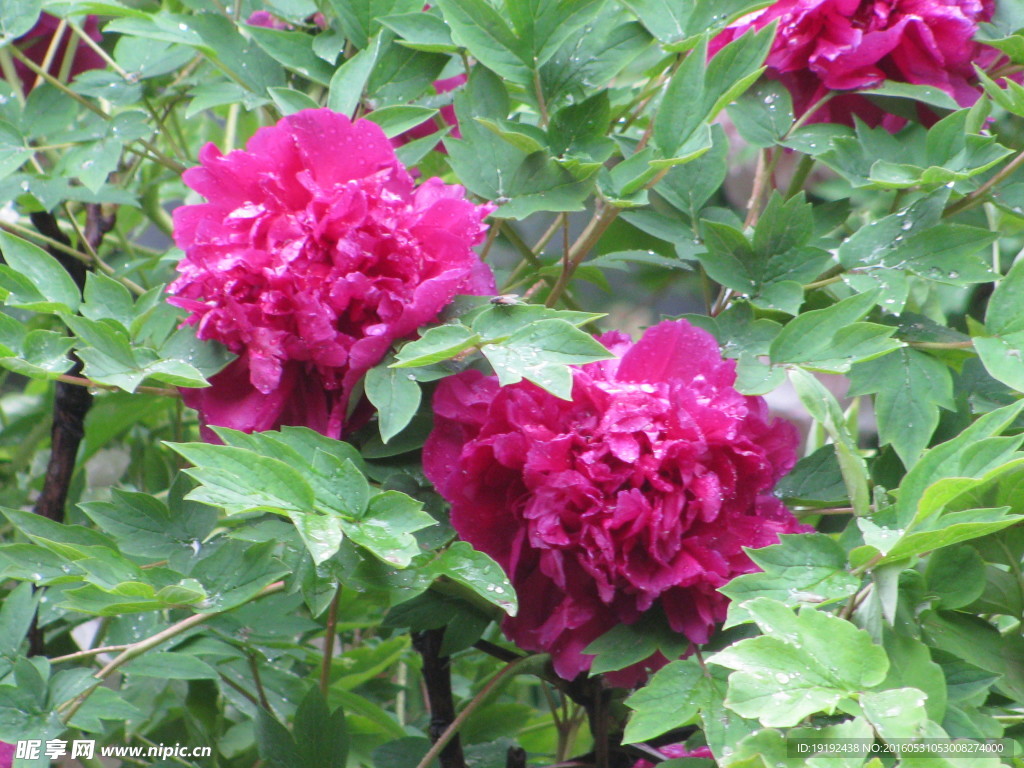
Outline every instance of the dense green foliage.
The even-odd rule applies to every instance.
[[[1024,261],[1014,261],[1024,243],[1024,88],[998,76],[1024,68],[1024,5],[1007,1],[982,33],[1010,57],[969,110],[936,89],[889,82],[870,97],[895,115],[933,109],[931,128],[912,121],[898,132],[795,120],[789,92],[760,75],[774,29],[745,35],[709,61],[705,46],[718,30],[759,4],[748,0],[503,0],[442,0],[425,12],[420,0],[267,0],[289,30],[246,25],[251,0],[51,1],[44,8],[76,29],[86,13],[103,18],[105,69],[12,83],[17,39],[36,24],[39,0],[0,1],[0,194],[1,253],[0,536],[0,741],[94,737],[101,744],[211,744],[214,757],[143,765],[425,768],[436,697],[454,696],[465,766],[567,765],[621,768],[669,743],[707,744],[727,767],[892,765],[892,759],[789,757],[785,738],[1010,738],[1024,755]],[[708,646],[663,668],[635,692],[603,687],[601,677],[661,650],[677,660],[688,646],[655,615],[600,638],[592,679],[558,680],[542,655],[522,655],[503,641],[497,622],[518,605],[514,589],[493,559],[454,539],[443,502],[423,476],[418,452],[429,429],[432,383],[470,363],[491,366],[504,385],[525,379],[567,398],[572,366],[608,357],[590,333],[608,326],[609,294],[626,302],[689,296],[707,309],[686,318],[713,333],[738,368],[740,392],[763,395],[791,385],[808,425],[805,456],[777,490],[796,515],[822,532],[792,535],[752,555],[762,570],[729,583],[730,618]],[[377,416],[342,443],[298,427],[250,435],[220,429],[221,445],[204,443],[176,388],[203,385],[232,355],[195,335],[163,297],[181,253],[171,242],[170,209],[198,199],[180,180],[206,142],[237,149],[260,126],[314,105],[377,121],[392,138],[437,115],[452,95],[434,93],[433,80],[466,72],[469,81],[453,93],[461,138],[421,138],[398,147],[402,161],[499,205],[482,251],[494,265],[500,288],[525,298],[462,298],[416,340],[403,343],[363,381]],[[903,758],[901,768],[1015,764],[1008,758]],[[422,668],[451,655],[451,694],[423,681]],[[83,439],[67,448],[69,401],[85,393]],[[728,172],[757,165],[753,180],[730,185]],[[711,760],[677,758],[664,767],[711,765]]]

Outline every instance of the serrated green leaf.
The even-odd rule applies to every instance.
[[[744,717],[756,717],[764,726],[792,726],[813,712],[833,710],[842,698],[880,683],[888,670],[889,662],[883,648],[874,644],[869,634],[839,617],[805,607],[797,614],[777,601],[759,598],[743,604],[766,635],[741,641],[707,659],[708,663],[718,664],[735,670],[730,677],[726,704]]]
[[[313,509],[315,499],[313,492],[299,471],[277,460],[234,447],[203,444],[167,444],[195,466],[185,471],[201,484],[187,498],[223,507],[230,513],[234,513],[267,507],[275,509],[302,512]]]
[[[696,716],[709,685],[701,666],[693,659],[672,662],[657,672],[644,687],[630,696],[625,703],[634,711],[623,735],[623,743],[642,742],[685,724]]]
[[[850,396],[873,393],[881,444],[892,444],[906,467],[911,467],[926,447],[938,424],[940,408],[953,409],[953,388],[951,370],[942,362],[920,350],[904,348],[873,360],[855,364],[850,375]]]
[[[780,543],[755,550],[746,550],[751,559],[760,567],[762,572],[740,575],[718,590],[732,600],[725,628],[754,619],[743,609],[743,602],[759,597],[771,598],[788,606],[827,604],[851,596],[860,586],[861,579],[848,573],[846,553],[840,545],[824,534],[784,534],[779,537]]]
[[[534,322],[522,328],[500,344],[485,344],[482,351],[494,368],[502,386],[518,382],[525,378],[563,399],[569,399],[572,385],[572,374],[566,366],[584,364],[614,356],[599,342],[563,319],[547,319]]]
[[[371,498],[364,518],[355,522],[342,521],[342,528],[352,540],[388,564],[404,568],[409,565],[413,557],[420,553],[420,548],[412,533],[435,524],[435,519],[422,509],[422,503],[397,491],[386,491]]]

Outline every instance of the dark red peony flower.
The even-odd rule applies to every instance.
[[[995,0],[780,0],[765,9],[746,16],[718,36],[712,44],[713,53],[751,28],[759,29],[778,19],[778,30],[767,59],[769,76],[781,80],[792,93],[797,114],[803,113],[831,91],[844,91],[876,87],[885,79],[940,88],[965,107],[975,103],[981,91],[975,86],[973,64],[988,66],[1000,56],[998,50],[972,42],[979,22],[988,21],[993,14]],[[904,121],[886,113],[861,95],[842,93],[815,113],[813,120],[852,124],[854,115],[871,125],[883,124],[893,130]]]
[[[201,165],[185,172],[184,181],[210,202],[179,207],[174,214],[175,240],[186,254],[178,266],[180,277],[169,287],[170,302],[187,310],[200,338],[218,340],[240,356],[206,388],[186,391],[186,403],[200,411],[204,423],[250,431],[289,425],[308,426],[330,436],[340,436],[351,394],[363,374],[381,360],[393,341],[412,336],[458,294],[493,293],[493,276],[472,250],[487,230],[483,222],[494,206],[469,203],[463,188],[432,178],[415,187],[380,127],[366,120],[354,121],[325,109],[301,111],[255,133],[244,150],[224,155],[211,143],[200,152]]]
[[[73,33],[68,27],[61,28],[61,19],[43,12],[33,28],[15,41],[15,45],[35,64],[42,67],[52,47],[56,45],[46,72],[58,77],[66,68],[71,78],[87,70],[104,68],[105,63],[98,53],[76,38],[74,48],[68,47]],[[21,62],[14,60],[15,70],[26,91],[31,89],[37,81],[37,75]],[[96,16],[87,16],[81,28],[93,41],[100,42],[101,37]],[[54,41],[58,30],[62,34]]]
[[[666,759],[685,758],[714,758],[710,748],[705,746],[699,747],[691,751],[681,744],[674,744],[659,748],[659,751],[663,754]],[[645,759],[641,759],[634,764],[633,768],[656,768],[655,764]]]
[[[434,399],[435,427],[423,450],[425,474],[452,505],[452,523],[463,539],[495,558],[509,576],[521,600],[520,615],[504,620],[505,633],[524,649],[551,652],[557,673],[568,679],[589,668],[592,658],[581,653],[588,644],[619,623],[632,624],[657,603],[673,628],[695,643],[706,643],[715,624],[726,616],[727,599],[715,590],[737,575],[757,570],[742,549],[777,543],[777,534],[805,530],[771,492],[775,483],[796,461],[797,433],[791,424],[770,418],[763,398],[743,396],[734,389],[735,363],[723,360],[712,336],[680,320],[654,325],[635,345],[622,333],[608,333],[600,339],[618,358],[575,368],[571,403],[524,382],[500,388],[495,377],[471,370],[442,381]],[[615,684],[631,684],[666,660],[659,656],[613,677]]]
[[[0,768],[10,768],[12,767],[15,754],[15,745],[5,742],[0,741]]]

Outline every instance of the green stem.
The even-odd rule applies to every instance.
[[[620,209],[616,206],[599,203],[599,209],[591,219],[587,226],[574,243],[568,255],[566,267],[561,272],[547,299],[546,306],[553,307],[564,292],[573,274],[585,257],[596,244],[607,229],[619,214]]]
[[[22,82],[13,63],[11,56],[12,46],[0,48],[0,71],[3,75],[3,79],[7,81],[11,86],[20,105],[24,107],[25,101],[25,97]]]
[[[789,200],[801,191],[815,164],[816,160],[812,155],[803,155],[800,160],[785,194],[785,199]]]
[[[338,609],[342,592],[340,584],[336,589],[329,608],[324,641],[323,657],[321,666],[319,684],[321,693],[326,696],[329,686],[333,654],[336,642]]]

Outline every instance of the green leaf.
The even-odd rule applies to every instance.
[[[974,349],[991,377],[1018,392],[1024,391],[1024,332],[1009,333],[1002,337],[975,337]]]
[[[979,446],[987,440],[1000,433],[1017,418],[1024,406],[1023,401],[1000,408],[982,416],[958,436],[928,450],[907,474],[900,485],[896,508],[898,525],[905,526],[911,523],[918,514],[918,506],[928,488],[943,478],[963,476],[969,472],[971,476],[979,475],[992,468],[987,461],[979,467],[972,467],[968,465],[977,454]],[[1000,453],[996,460],[1001,464],[1004,459]],[[1011,453],[1016,446],[1009,446]]]
[[[338,15],[342,32],[359,49],[366,48],[371,38],[380,30],[384,17],[393,14],[411,14],[415,12],[422,16],[427,15],[420,13],[423,5],[415,0],[330,0],[330,5]]]
[[[394,366],[398,368],[409,368],[426,366],[449,359],[480,342],[482,338],[464,325],[443,325],[428,329],[419,339],[404,345],[397,354]]]
[[[323,766],[323,768],[345,768],[348,759],[349,745],[348,728],[345,715],[342,709],[329,710],[323,696],[316,687],[312,687],[300,704],[295,714],[294,735],[301,766]]]
[[[31,30],[38,21],[41,9],[41,0],[5,0],[0,7],[0,47],[21,37]]]
[[[33,150],[26,146],[25,139],[15,126],[5,121],[0,121],[0,178],[6,177],[19,169],[33,155]],[[0,24],[4,23],[0,18]]]
[[[245,29],[255,42],[271,57],[285,67],[321,85],[327,85],[332,82],[332,68],[312,51],[312,36],[299,32],[274,29],[246,24]]]
[[[474,549],[467,542],[455,541],[441,555],[429,564],[429,572],[436,577],[446,577],[468,588],[488,602],[498,607],[511,616],[515,616],[518,609],[518,603],[515,591],[503,570],[490,556]]]
[[[664,157],[673,157],[701,123],[714,119],[719,111],[742,94],[757,79],[774,35],[774,27],[756,32],[749,31],[723,48],[708,63],[706,41],[702,41],[690,54],[671,79],[656,117],[653,138],[655,146],[660,149]]]
[[[776,484],[775,494],[790,503],[804,505],[836,506],[847,499],[846,489],[834,445],[825,445],[809,455],[799,460],[792,470]]]
[[[880,444],[892,444],[906,467],[912,467],[928,444],[939,421],[939,408],[954,410],[952,375],[946,365],[923,351],[904,348],[876,359],[856,364],[851,371],[849,396],[876,393],[874,400]]]
[[[70,275],[56,259],[38,246],[6,232],[0,231],[0,251],[3,255],[5,264],[0,266],[0,285],[12,292],[6,299],[7,304],[37,311],[63,312],[72,313],[76,310],[81,300],[81,294]]]
[[[342,64],[330,78],[327,105],[329,109],[351,117],[355,112],[361,101],[364,90],[380,53],[381,41],[377,36],[369,46],[360,51]]]
[[[19,356],[0,359],[0,365],[17,373],[33,378],[51,379],[67,372],[74,362],[67,355],[75,344],[75,339],[55,331],[36,329],[25,334],[21,341],[20,350],[14,350]]]
[[[502,386],[519,382],[524,378],[563,399],[570,400],[572,385],[572,374],[566,366],[583,364],[609,358],[613,356],[601,343],[564,320],[550,319],[537,321],[519,330],[501,344],[485,344],[481,350],[493,367]]]
[[[319,108],[320,105],[306,94],[300,91],[285,87],[270,87],[268,92],[283,117],[303,110]]]
[[[344,533],[341,519],[336,516],[312,512],[302,513],[294,512],[289,515],[296,527],[315,565],[320,565],[335,555],[338,551],[344,538]]]
[[[1017,390],[1024,391],[1024,314],[1021,307],[1024,300],[1024,261],[1015,264],[999,282],[989,301],[986,313],[986,328],[995,338],[975,338],[975,348],[991,376]]]
[[[772,343],[770,353],[774,363],[798,363],[815,370],[838,372],[846,371],[853,363],[881,356],[901,346],[901,342],[888,338],[895,332],[896,328],[857,321],[868,313],[874,306],[878,295],[877,290],[850,297],[827,308],[803,313],[786,325]]]
[[[996,688],[1018,702],[1024,698],[1024,638],[1014,633],[1003,636],[989,623],[978,617],[950,611],[927,611],[918,618],[929,645],[964,660],[975,667],[999,676],[995,684]]]
[[[210,597],[194,609],[204,613],[227,611],[249,602],[268,586],[289,572],[288,568],[272,556],[276,542],[267,542],[255,545],[232,540],[222,543],[214,549],[213,553],[199,561],[193,568],[190,575],[202,583]]]
[[[416,126],[431,120],[439,113],[437,109],[412,105],[395,105],[373,110],[366,115],[366,119],[378,124],[384,131],[387,138],[393,138]]]
[[[721,186],[725,180],[728,170],[728,159],[729,144],[723,128],[716,124],[712,129],[712,147],[708,152],[688,163],[671,169],[654,188],[661,196],[677,209],[687,214],[692,222],[697,222],[702,207]]]
[[[860,696],[859,702],[866,718],[871,724],[875,731],[883,740],[900,739],[917,739],[928,735],[928,716],[925,708],[926,696],[923,692],[915,688],[901,688],[876,692],[866,692]]]
[[[355,522],[342,521],[342,528],[352,540],[388,564],[405,568],[420,551],[419,545],[412,533],[435,524],[435,519],[422,509],[422,503],[396,491],[386,491],[373,497],[362,520]]]
[[[652,610],[641,616],[637,622],[628,625],[622,624],[614,627],[586,646],[583,653],[596,655],[590,669],[591,676],[610,671],[615,671],[643,661],[660,651],[665,658],[672,660],[678,658],[686,653],[690,645],[688,640],[670,627],[663,613],[659,610]]]
[[[648,740],[689,722],[695,717],[705,695],[705,689],[708,685],[704,672],[696,660],[692,658],[671,663],[657,672],[644,687],[631,695],[626,701],[626,705],[634,711],[627,725],[623,738],[624,743],[636,743]]]
[[[793,124],[794,118],[792,98],[787,88],[778,81],[763,80],[758,82],[745,93],[734,103],[728,107],[728,113],[740,134],[748,143],[764,148],[771,147],[786,136]]]
[[[779,537],[781,543],[754,550],[745,550],[762,571],[736,577],[718,590],[732,600],[725,628],[754,619],[743,608],[744,603],[758,597],[770,598],[789,606],[827,604],[848,597],[857,591],[861,580],[847,572],[847,558],[844,549],[831,538],[823,534],[784,534]]]
[[[611,119],[611,107],[607,91],[602,90],[583,101],[571,104],[561,109],[552,116],[551,123],[548,131],[552,153],[559,156],[566,153],[575,154],[585,152],[590,143],[603,137]]]
[[[577,327],[585,325],[604,316],[603,314],[553,309],[537,305],[513,304],[509,305],[494,305],[487,307],[473,317],[471,322],[472,328],[482,338],[491,342],[510,336],[534,322],[541,320],[563,320]]]
[[[815,377],[803,370],[793,368],[790,372],[790,377],[799,398],[815,421],[821,424],[836,446],[836,454],[851,505],[858,516],[867,514],[870,509],[870,501],[867,468],[856,442],[850,432],[837,401],[828,389]]]
[[[886,80],[881,85],[856,91],[867,96],[876,97],[887,97],[912,100],[943,109],[955,110],[959,109],[959,104],[945,91],[936,87]]]
[[[81,315],[97,322],[105,318],[113,319],[126,328],[130,326],[135,316],[134,302],[131,294],[123,284],[101,273],[89,272],[86,277],[83,302],[80,308]]]
[[[94,691],[67,724],[89,733],[102,734],[115,724],[144,719],[146,715],[140,708],[125,699],[112,689],[101,686]]]
[[[941,722],[946,712],[947,698],[947,684],[942,668],[933,661],[929,647],[918,638],[899,633],[886,626],[883,630],[883,643],[890,660],[890,667],[886,678],[879,687],[884,690],[903,688],[916,688],[926,695],[925,708],[928,718],[937,722]]]
[[[203,679],[218,680],[217,671],[207,663],[194,656],[187,653],[158,651],[152,651],[134,660],[124,667],[124,671],[129,675],[167,679],[194,680]]]
[[[741,641],[707,659],[708,663],[713,663],[735,670],[730,677],[726,704],[742,716],[758,718],[766,727],[795,725],[805,717],[819,711],[831,712],[842,698],[879,684],[884,678],[890,665],[884,649],[874,643],[867,632],[836,616],[805,607],[797,614],[777,601],[759,598],[743,604],[766,635]]]
[[[259,755],[269,768],[305,768],[301,762],[295,741],[288,729],[277,720],[274,715],[263,708],[257,710],[255,721],[255,738]]]
[[[453,41],[469,50],[472,55],[489,69],[501,76],[518,83],[530,83],[532,77],[519,40],[508,21],[484,0],[439,0],[438,4],[450,29]]]
[[[59,524],[42,516],[27,512],[0,507],[0,511],[17,530],[37,543],[58,553],[76,557],[88,557],[90,546],[116,551],[113,540],[98,531],[79,525]]]
[[[710,30],[721,29],[745,14],[768,4],[763,0],[697,0],[685,3],[672,3],[665,0],[629,0],[626,4],[660,42],[685,49],[686,42],[695,36]]]
[[[446,138],[444,143],[449,155],[449,163],[461,182],[472,192],[503,205],[495,215],[505,218],[524,218],[537,211],[580,211],[593,186],[593,178],[579,179],[544,152],[527,153],[506,141],[474,118],[481,117],[497,120],[506,119],[508,112],[508,99],[504,84],[485,68],[475,68],[471,74],[467,86],[455,95],[455,107],[462,135],[462,139]],[[479,157],[489,157],[489,163],[479,163]]]
[[[385,444],[409,424],[419,407],[421,399],[421,389],[414,376],[403,371],[388,367],[390,360],[386,360],[367,373],[364,384],[366,396],[377,410],[379,428],[382,440]]]
[[[938,607],[950,609],[961,608],[973,602],[984,593],[986,585],[986,570],[984,561],[975,549],[969,546],[964,545],[944,548],[932,553],[929,557],[925,573],[929,592],[938,599]]]
[[[417,13],[395,14],[379,18],[381,24],[394,32],[400,37],[399,44],[421,51],[447,53],[455,53],[459,49],[452,40],[450,29],[440,17],[430,13],[415,12]]]
[[[0,606],[0,657],[10,658],[15,656],[21,643],[28,631],[36,612],[39,595],[35,594],[31,583],[22,583],[9,592]]]
[[[234,447],[194,443],[167,443],[171,448],[196,466],[185,471],[200,483],[200,487],[191,492],[187,498],[222,507],[230,513],[235,513],[263,508],[304,512],[313,509],[315,498],[313,492],[298,469],[289,466],[283,462]]]

